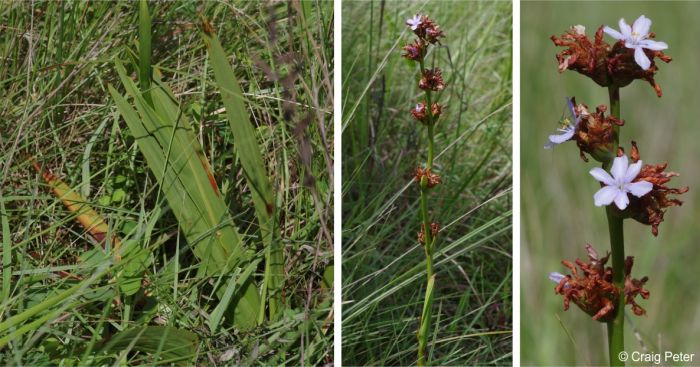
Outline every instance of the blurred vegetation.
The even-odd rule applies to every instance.
[[[617,29],[618,19],[624,17],[630,24],[643,13],[653,21],[651,30],[657,34],[657,39],[669,44],[668,54],[674,58],[670,64],[660,63],[656,79],[663,91],[663,98],[658,98],[647,82],[636,81],[621,90],[621,114],[626,123],[622,128],[620,142],[628,151],[632,139],[638,143],[643,161],[647,163],[669,162],[669,170],[682,174],[671,181],[673,187],[690,186],[690,192],[681,197],[685,205],[669,209],[657,239],[653,237],[649,227],[630,220],[625,221],[626,254],[635,256],[634,277],[650,276],[646,288],[651,291],[651,298],[640,303],[648,311],[644,317],[633,316],[626,326],[625,342],[627,351],[648,349],[659,352],[670,351],[700,354],[700,316],[697,311],[700,298],[693,274],[700,264],[700,259],[696,255],[700,234],[697,228],[698,199],[700,172],[696,166],[700,151],[700,130],[694,128],[700,78],[697,63],[700,53],[696,42],[687,35],[700,32],[697,16],[700,12],[700,2],[523,2],[521,12],[521,186],[522,193],[521,280],[521,351],[523,365],[595,365],[607,363],[607,338],[605,325],[594,321],[574,306],[567,312],[563,312],[562,297],[554,294],[554,284],[546,278],[550,271],[565,272],[560,260],[585,259],[585,244],[590,243],[601,253],[610,250],[604,210],[593,205],[593,196],[599,185],[587,172],[597,163],[584,163],[578,156],[578,150],[574,143],[567,143],[550,150],[542,149],[548,135],[555,131],[558,120],[565,110],[565,96],[576,96],[577,102],[586,104],[592,109],[601,104],[608,104],[608,92],[577,72],[558,73],[555,54],[562,49],[554,46],[549,37],[562,34],[572,25],[582,24],[591,38],[600,25],[607,24]],[[639,332],[644,344],[633,334],[633,325]]]
[[[430,210],[442,227],[436,244],[435,268],[437,276],[433,314],[433,333],[428,342],[433,365],[510,365],[512,356],[511,217],[512,47],[511,38],[512,10],[510,2],[429,1],[423,2],[374,1],[344,1],[342,33],[343,135],[342,192],[343,248],[343,365],[411,365],[416,363],[417,342],[416,338],[425,287],[425,254],[416,236],[421,225],[418,205],[419,191],[413,180],[414,168],[426,159],[426,131],[408,112],[424,94],[417,88],[418,66],[400,57],[402,47],[415,38],[403,22],[417,13],[426,14],[445,30],[444,45],[427,56],[428,64],[442,67],[448,86],[439,98],[447,107],[436,129],[436,151],[435,168],[444,181],[431,192]]]

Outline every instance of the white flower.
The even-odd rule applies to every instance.
[[[563,117],[560,121],[560,127],[558,130],[561,134],[548,136],[549,142],[543,147],[546,149],[550,149],[554,146],[566,142],[572,138],[578,125],[580,121],[581,117],[576,114],[575,108],[571,100],[567,96],[566,98],[567,106],[569,111],[570,117]]]
[[[642,161],[640,160],[630,166],[626,155],[614,159],[611,170],[612,176],[607,172],[601,168],[595,167],[589,172],[595,179],[606,185],[594,194],[594,201],[596,206],[610,205],[613,201],[620,210],[624,210],[629,203],[628,192],[637,197],[642,197],[651,191],[653,187],[652,183],[645,181],[633,182],[640,172],[642,165]]]
[[[414,31],[419,27],[422,22],[422,17],[420,14],[416,14],[413,18],[408,19],[406,22],[406,24],[410,26],[411,30],[415,30]]]
[[[418,103],[417,105],[416,103],[415,111],[418,113],[420,113],[424,111],[424,105],[420,103]]]
[[[648,38],[651,24],[651,20],[642,15],[632,24],[631,28],[622,17],[619,21],[620,32],[607,26],[604,27],[604,32],[614,38],[625,42],[625,47],[635,50],[634,55],[636,63],[643,69],[646,70],[650,67],[651,62],[642,49],[656,50],[657,51],[667,49],[668,45],[666,43],[652,40]]]
[[[572,29],[576,34],[581,35],[585,35],[585,26],[581,25],[576,25],[572,26]]]

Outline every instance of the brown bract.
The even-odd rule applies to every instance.
[[[624,87],[636,79],[641,79],[650,83],[659,97],[662,95],[661,88],[654,80],[654,76],[658,69],[655,63],[655,57],[667,63],[673,60],[661,51],[656,51],[644,49],[645,54],[651,61],[651,65],[647,70],[643,70],[634,60],[634,49],[626,48],[623,41],[618,41],[612,46],[603,40],[603,30],[604,26],[600,26],[596,32],[593,41],[577,27],[573,27],[560,37],[551,36],[551,40],[558,46],[567,48],[556,55],[559,71],[572,70],[589,77],[599,85],[605,87],[611,86]],[[648,38],[653,38],[655,34],[651,33]]]
[[[592,157],[601,162],[607,161],[614,157],[616,137],[615,126],[623,126],[625,122],[611,115],[604,115],[607,109],[605,105],[598,106],[595,113],[589,113],[588,108],[585,104],[576,104],[574,99],[572,98],[578,118],[581,118],[573,138],[576,142],[580,150],[580,155],[583,160],[587,162],[588,160],[584,153],[588,153]]]
[[[423,15],[421,18],[421,22],[419,26],[413,31],[419,38],[423,39],[432,44],[439,43],[439,39],[445,36],[444,32],[440,28],[438,25],[427,16]]]
[[[683,202],[670,196],[673,195],[679,195],[688,191],[689,187],[672,188],[665,185],[673,178],[680,175],[675,172],[666,172],[667,163],[653,165],[649,164],[644,164],[641,170],[634,182],[645,181],[652,183],[653,187],[652,191],[640,198],[630,196],[630,205],[622,212],[625,216],[630,217],[644,224],[650,225],[654,236],[658,236],[658,227],[663,220],[666,208],[673,206],[681,206]],[[636,142],[632,142],[632,147],[630,156],[633,163],[641,159]]]
[[[430,169],[424,169],[418,166],[415,170],[415,178],[416,182],[421,183],[423,177],[426,177],[427,181],[427,188],[432,188],[437,185],[441,183],[441,179],[439,175],[432,173]]]
[[[430,224],[431,232],[431,237],[434,241],[439,232],[439,224],[437,223],[432,223]],[[425,244],[425,225],[421,223],[421,231],[417,233],[418,239],[418,240],[421,244]]]
[[[423,102],[419,102],[414,108],[410,110],[411,113],[414,118],[419,121],[423,123],[425,123],[427,119],[426,108],[426,104]]]
[[[419,88],[424,90],[439,91],[443,90],[446,86],[442,77],[442,71],[436,67],[437,68],[423,70],[422,77],[419,82]]]
[[[427,111],[425,102],[420,102],[410,111],[412,116],[417,120],[423,123],[428,123],[430,122],[427,115],[426,111]],[[436,102],[432,104],[432,121],[435,122],[440,116],[442,112],[443,106]]]
[[[416,40],[414,43],[410,43],[403,47],[404,52],[401,56],[411,60],[418,61],[422,60],[425,55],[427,47],[424,41],[420,40]]]
[[[564,309],[568,310],[570,302],[574,302],[579,308],[591,316],[596,321],[607,322],[615,318],[615,309],[620,292],[618,288],[613,284],[612,273],[612,268],[605,266],[610,256],[609,252],[605,257],[600,258],[595,250],[589,243],[586,247],[588,254],[589,262],[585,263],[579,259],[575,260],[576,265],[567,260],[563,260],[562,264],[571,270],[571,275],[566,275],[555,288],[555,293],[564,296]],[[644,310],[635,301],[635,296],[640,295],[645,299],[649,298],[649,293],[643,286],[647,280],[647,276],[639,280],[630,277],[633,261],[633,257],[626,257],[625,266],[625,304],[630,304],[635,314],[640,315],[644,314]]]

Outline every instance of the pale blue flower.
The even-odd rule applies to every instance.
[[[549,279],[558,284],[560,283],[562,279],[566,278],[566,276],[558,272],[551,272],[549,275]]]
[[[651,25],[651,20],[642,15],[631,26],[627,24],[623,17],[619,21],[620,32],[608,26],[604,26],[604,32],[614,38],[625,42],[625,47],[635,50],[634,55],[636,63],[643,69],[646,70],[650,67],[651,62],[642,49],[647,49],[657,51],[663,50],[668,48],[667,43],[652,40],[648,38]]]
[[[580,116],[577,116],[573,102],[566,96],[567,108],[568,108],[570,117],[565,115],[560,121],[560,127],[558,128],[559,134],[550,135],[548,139],[550,141],[543,147],[546,149],[550,149],[554,146],[566,142],[572,138],[580,121]]]
[[[619,209],[623,210],[629,205],[628,192],[637,197],[641,197],[650,192],[653,188],[653,184],[646,181],[633,182],[636,178],[641,170],[642,166],[642,161],[640,160],[630,166],[627,156],[623,155],[614,159],[611,171],[612,175],[601,168],[597,167],[590,170],[590,174],[597,180],[606,185],[594,194],[594,201],[596,206],[602,206],[609,205],[614,202]]]
[[[406,22],[406,24],[410,26],[411,30],[415,30],[414,31],[421,25],[422,21],[422,17],[420,14],[416,14],[413,18],[408,19]]]

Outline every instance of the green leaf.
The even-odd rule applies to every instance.
[[[204,274],[211,276],[225,274],[232,269],[245,265],[249,259],[240,235],[228,213],[228,208],[220,195],[212,171],[187,117],[173,99],[173,95],[167,86],[156,79],[158,85],[149,91],[153,104],[149,104],[130,78],[121,64],[117,61],[116,68],[128,95],[133,98],[136,110],[112,87],[108,86],[120,112],[127,124],[178,221],[187,240],[201,264],[199,270]],[[234,323],[242,329],[248,329],[256,325],[255,312],[251,313],[250,309],[257,310],[260,306],[260,298],[253,282],[242,278],[240,282],[248,287],[241,297],[234,300],[235,314]]]
[[[203,38],[208,50],[209,57],[217,85],[222,98],[230,128],[233,134],[235,150],[239,157],[246,180],[251,189],[256,214],[261,230],[262,239],[266,249],[266,255],[265,276],[263,288],[263,295],[269,295],[270,319],[275,320],[279,314],[282,301],[280,289],[284,278],[284,257],[281,244],[277,240],[274,227],[275,208],[270,180],[267,176],[267,171],[253,126],[250,120],[242,91],[224,51],[218,39],[209,25],[205,23]]]
[[[140,0],[139,5],[139,61],[140,65],[139,72],[139,81],[142,92],[147,93],[150,87],[151,77],[151,54],[152,50],[151,20],[148,9],[148,0]]]
[[[125,240],[123,245],[124,251],[122,255],[122,261],[124,261],[123,270],[118,277],[120,291],[127,296],[133,295],[140,289],[144,273],[152,261],[149,250],[140,247],[138,242],[131,240]]]
[[[197,353],[198,338],[196,334],[188,331],[168,326],[143,326],[125,330],[99,342],[100,347],[96,351],[96,353],[122,353],[126,350],[133,350],[160,357],[161,361],[166,361],[169,363],[177,362],[181,365],[186,364],[186,361],[196,357]]]

